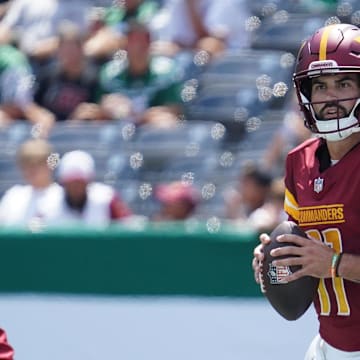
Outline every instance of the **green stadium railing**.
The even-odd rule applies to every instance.
[[[68,294],[122,295],[176,295],[199,296],[252,297],[261,295],[258,285],[254,282],[251,263],[253,249],[258,240],[258,234],[250,229],[221,228],[218,232],[209,232],[205,225],[191,228],[172,224],[166,225],[148,225],[138,229],[121,226],[113,226],[106,229],[85,228],[51,229],[32,231],[21,229],[0,229],[0,268],[1,274],[0,293],[45,293]]]

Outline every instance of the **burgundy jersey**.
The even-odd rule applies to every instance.
[[[337,251],[360,255],[360,145],[356,146],[350,151],[338,162],[332,166],[326,144],[323,139],[310,139],[300,145],[289,153],[286,161],[285,194],[285,200],[284,207],[290,218],[296,222],[311,236],[325,243]],[[346,351],[360,351],[360,283],[346,280],[340,277],[320,279],[317,297],[314,301],[320,324],[320,334],[324,340],[334,347]]]
[[[0,328],[0,360],[13,360],[14,352],[12,348],[8,343],[6,334],[4,330]]]

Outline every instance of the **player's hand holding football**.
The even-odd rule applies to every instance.
[[[270,242],[270,238],[268,234],[262,233],[259,238],[260,240],[260,244],[255,248],[253,253],[254,257],[253,258],[252,265],[254,273],[255,281],[259,284],[261,283],[260,278],[260,269],[261,263],[264,259],[264,255],[263,251],[264,245],[268,244]]]
[[[273,249],[270,254],[274,257],[285,256],[296,256],[276,260],[272,263],[276,266],[292,266],[297,265],[301,266],[301,269],[288,276],[285,280],[289,282],[304,276],[310,276],[318,278],[324,278],[331,277],[331,264],[334,251],[328,246],[322,242],[309,237],[308,239],[292,234],[285,234],[277,237],[277,242],[286,242],[293,243],[294,245]]]

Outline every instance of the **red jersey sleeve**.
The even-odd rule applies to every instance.
[[[13,360],[14,358],[14,351],[13,349],[8,343],[5,331],[2,329],[0,329],[0,360]]]

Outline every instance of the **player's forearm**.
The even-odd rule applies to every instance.
[[[338,267],[338,275],[346,279],[351,281],[360,282],[360,256],[351,254],[344,253],[342,256],[341,260]]]

